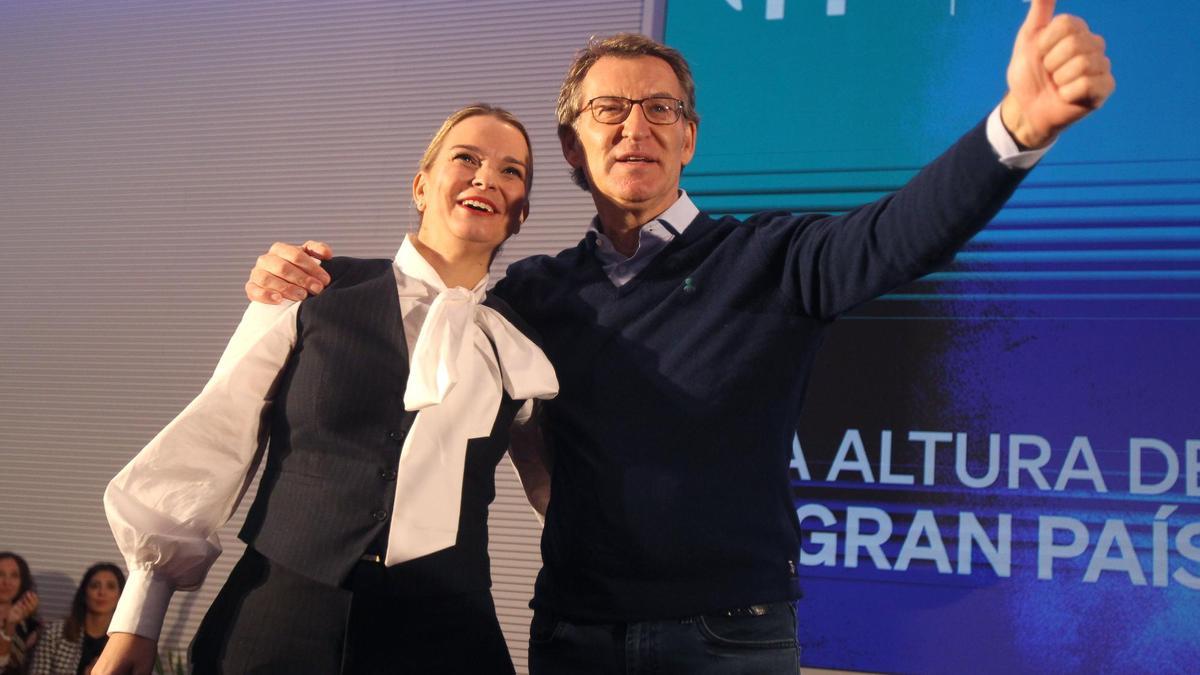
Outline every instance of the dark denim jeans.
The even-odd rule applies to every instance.
[[[531,629],[529,664],[531,675],[634,675],[641,674],[668,675],[797,674],[800,667],[800,649],[796,640],[797,631],[795,607],[790,601],[760,605],[767,610],[760,615],[748,611],[715,613],[681,619],[612,624],[578,624],[540,611],[535,613]]]

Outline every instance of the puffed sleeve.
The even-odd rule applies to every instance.
[[[252,479],[266,443],[268,426],[263,424],[279,376],[295,344],[298,303],[276,305],[250,304],[208,383],[198,396],[110,481],[104,497],[107,518],[130,573],[108,632],[129,632],[157,641],[171,596],[176,589],[193,590],[199,586],[222,549],[216,531],[232,516]]]

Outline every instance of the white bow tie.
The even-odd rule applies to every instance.
[[[501,400],[499,381],[512,399],[552,398],[559,388],[555,373],[542,351],[497,311],[479,303],[483,297],[482,285],[475,293],[460,287],[441,290],[432,304],[414,346],[404,398],[405,410],[419,411],[403,445],[397,473],[397,484],[385,563],[390,566],[453,546],[457,538],[467,441],[491,434]]]

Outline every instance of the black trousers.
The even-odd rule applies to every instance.
[[[496,617],[489,590],[458,595],[402,599],[387,592],[383,567],[374,563],[361,563],[343,588],[327,586],[282,567],[248,548],[208,611],[190,648],[194,675],[298,675],[453,674],[508,675],[515,672]]]

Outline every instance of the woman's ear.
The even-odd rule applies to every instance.
[[[424,172],[419,172],[414,176],[412,190],[412,199],[415,207],[418,212],[423,213],[425,206],[425,198],[426,178]]]

